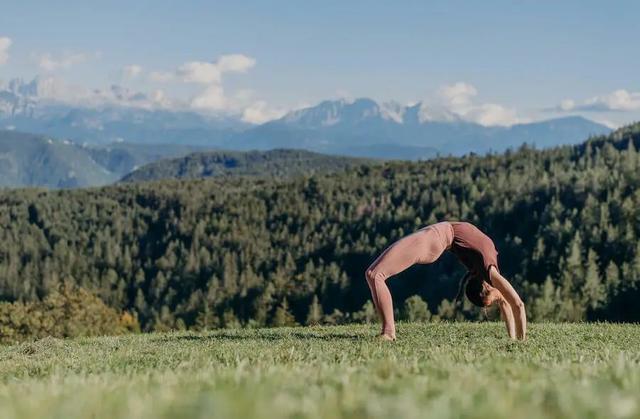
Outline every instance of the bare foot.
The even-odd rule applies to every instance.
[[[389,335],[385,334],[381,334],[377,336],[377,339],[381,341],[390,341],[392,342],[396,340],[396,337],[394,336]]]

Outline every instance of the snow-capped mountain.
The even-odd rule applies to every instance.
[[[327,153],[367,157],[411,159],[432,157],[436,155],[459,155],[471,152],[482,153],[516,147],[526,142],[541,147],[577,143],[592,135],[604,134],[610,131],[607,127],[577,116],[506,126],[486,126],[468,121],[447,109],[423,104],[403,105],[394,102],[380,103],[368,98],[324,101],[315,106],[293,111],[281,118],[257,126],[244,123],[239,116],[209,116],[194,112],[150,105],[155,99],[119,86],[85,96],[94,100],[69,104],[51,98],[63,96],[67,87],[56,84],[55,80],[37,78],[32,81],[13,80],[0,86],[0,129],[10,129],[72,140],[76,143],[99,144],[118,142],[150,144],[180,144],[243,150],[253,149],[298,148]]]
[[[38,80],[33,80],[32,82],[26,83],[19,79],[14,79],[6,84],[0,83],[0,116],[4,115],[13,116],[21,115],[28,116],[32,115],[37,103],[38,91]]]
[[[610,132],[610,128],[581,117],[575,116],[509,126],[485,126],[464,120],[457,115],[442,109],[427,106],[421,103],[405,106],[393,102],[380,104],[370,99],[364,98],[352,101],[342,100],[322,102],[316,106],[292,112],[281,118],[235,135],[227,147],[236,149],[303,148],[316,151],[367,157],[396,158],[428,158],[437,154],[450,155],[459,155],[471,152],[482,153],[516,147],[526,143],[541,147],[578,143],[593,135],[598,135]]]
[[[52,99],[60,95],[60,90],[67,88],[55,83],[54,79],[43,79],[37,78],[29,82],[18,79],[0,85],[0,129],[10,129],[72,140],[78,143],[101,144],[115,142],[178,144],[215,146],[220,145],[238,131],[246,129],[249,125],[240,121],[239,118],[207,116],[192,112],[150,107],[148,98],[140,93],[131,92],[121,86],[113,85],[108,91],[93,95],[91,103],[68,103]],[[111,101],[96,101],[101,95],[107,96]]]

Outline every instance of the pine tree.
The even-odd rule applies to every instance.
[[[638,242],[635,247],[633,257],[630,265],[630,269],[629,276],[624,278],[628,282],[627,287],[631,288],[635,287],[635,283],[640,282],[640,242]]]
[[[443,299],[438,308],[437,312],[438,318],[445,320],[456,320],[456,303],[452,302],[447,299]]]
[[[210,309],[208,305],[205,305],[202,311],[199,312],[196,318],[195,327],[196,330],[204,331],[213,329],[219,327],[219,321],[217,317],[214,312]]]
[[[618,293],[620,285],[620,270],[616,264],[612,259],[607,266],[605,273],[605,285],[606,291],[608,296],[614,296]]]
[[[228,308],[228,309],[224,311],[223,316],[222,323],[223,327],[228,328],[241,328],[242,326],[235,313],[232,309]]]
[[[564,263],[560,262],[561,272],[561,289],[562,297],[566,299],[570,299],[574,297],[574,293],[576,288],[580,287],[584,273],[582,253],[582,241],[580,233],[577,231],[569,246],[569,251]]]
[[[264,326],[268,324],[270,314],[273,306],[274,300],[275,287],[270,283],[268,283],[265,288],[257,299],[255,303],[255,307],[253,319],[257,326]]]
[[[371,300],[367,300],[360,310],[354,313],[353,313],[352,317],[354,321],[364,323],[372,323],[376,321],[377,317],[377,313],[375,308]]]
[[[532,318],[537,321],[549,321],[558,320],[557,315],[557,309],[559,296],[556,290],[551,277],[547,276],[545,281],[542,286],[541,295],[533,301],[532,314]]]
[[[606,291],[602,283],[598,270],[596,253],[591,249],[589,249],[588,253],[586,274],[584,284],[582,288],[583,303],[587,305],[592,309],[597,309],[606,297]]]
[[[407,298],[404,303],[402,315],[403,319],[404,319],[410,322],[426,322],[430,320],[431,316],[431,312],[429,311],[427,303],[418,295],[414,295],[414,296]]]
[[[314,295],[312,302],[309,308],[305,324],[309,326],[317,325],[321,324],[322,320],[324,316],[321,304],[319,302],[317,295]]]
[[[294,317],[289,310],[288,302],[285,296],[280,305],[276,309],[272,322],[272,326],[279,327],[296,326],[297,324]]]

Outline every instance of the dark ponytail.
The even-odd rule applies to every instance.
[[[463,294],[475,305],[479,307],[485,307],[487,306],[486,302],[489,292],[486,288],[483,280],[472,276],[470,272],[467,272],[460,281],[458,292],[455,301],[455,306],[459,307],[463,297]]]

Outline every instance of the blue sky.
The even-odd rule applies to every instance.
[[[189,2],[155,1],[64,2],[64,7],[48,2],[21,1],[3,5],[0,23],[0,65],[0,79],[46,77],[66,85],[53,91],[68,101],[81,88],[107,90],[113,83],[147,95],[165,106],[189,106],[208,112],[243,112],[252,107],[257,120],[276,116],[287,110],[335,97],[371,97],[380,101],[395,100],[401,103],[424,101],[438,106],[474,109],[469,115],[492,111],[487,120],[508,123],[574,113],[618,125],[640,119],[640,90],[637,17],[640,13],[639,1],[532,1],[528,2],[500,1],[338,1],[306,2],[297,1]]]

